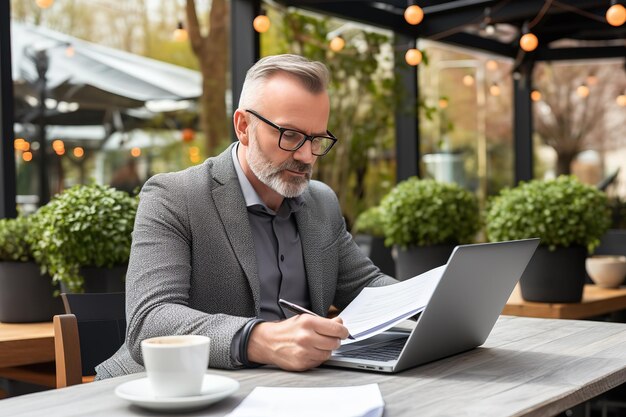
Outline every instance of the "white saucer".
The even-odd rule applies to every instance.
[[[119,397],[124,399],[135,405],[145,408],[155,410],[173,410],[180,411],[198,409],[209,405],[229,396],[239,389],[239,384],[235,379],[217,375],[207,374],[204,376],[201,394],[196,396],[178,397],[155,397],[152,392],[151,387],[147,378],[143,378],[127,382],[120,385],[115,389],[115,394]]]

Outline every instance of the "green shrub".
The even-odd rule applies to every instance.
[[[573,245],[586,246],[590,252],[599,245],[601,236],[606,232],[610,224],[610,213],[607,196],[594,187],[583,184],[573,176],[561,176],[556,179],[544,181],[536,180],[521,183],[517,187],[504,189],[490,201],[486,217],[488,237],[490,241],[500,241],[539,237],[542,245],[547,246],[552,250],[558,247],[568,247]]]
[[[452,243],[463,243],[472,241],[480,226],[480,219],[478,203],[476,197],[470,192],[455,184],[438,182],[430,179],[421,180],[416,177],[411,177],[395,186],[388,195],[383,198],[380,206],[383,213],[383,225],[386,245],[397,245],[403,248],[407,248],[411,246],[425,246]]]
[[[0,220],[0,261],[5,261],[26,262],[33,259],[31,249],[26,237],[30,227],[30,221],[28,217],[19,216],[16,218],[6,218]]]
[[[92,184],[85,186],[75,186],[58,195],[32,215],[32,224],[29,240],[33,249],[34,258],[41,267],[43,272],[49,273],[55,281],[64,282],[71,291],[81,292],[84,280],[79,273],[79,269],[84,266],[109,267],[127,262],[130,254],[131,236],[138,203],[138,199],[125,192],[104,185]]]
[[[382,224],[382,212],[379,206],[372,207],[364,211],[357,217],[353,230],[354,234],[360,233],[364,234],[368,234],[375,237],[384,237],[384,232]]]

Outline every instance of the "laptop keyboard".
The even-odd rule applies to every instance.
[[[342,357],[355,358],[378,361],[388,361],[397,359],[401,352],[407,340],[405,337],[400,337],[387,342],[374,345],[366,346],[340,353]]]

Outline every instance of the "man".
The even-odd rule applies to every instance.
[[[234,368],[264,364],[272,364],[288,370],[305,370],[322,364],[349,334],[339,319],[328,319],[307,314],[293,316],[278,305],[278,298],[284,298],[325,317],[331,303],[342,309],[367,285],[386,285],[396,281],[384,275],[364,256],[348,234],[336,197],[330,188],[318,181],[310,181],[312,169],[317,159],[327,153],[337,140],[327,129],[330,106],[326,90],[329,76],[325,65],[294,55],[282,55],[263,58],[248,71],[237,110],[233,117],[235,131],[239,140],[220,155],[184,171],[153,176],[143,187],[133,235],[133,242],[126,285],[128,326],[126,344],[110,359],[97,367],[98,379],[141,371],[141,339],[172,334],[201,334],[211,337],[210,367]]]

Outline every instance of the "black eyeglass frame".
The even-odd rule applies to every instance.
[[[272,127],[278,130],[280,134],[278,142],[278,145],[280,149],[291,152],[294,152],[301,148],[307,140],[310,140],[312,144],[314,139],[318,138],[323,139],[328,139],[332,140],[331,146],[330,144],[323,153],[314,153],[312,147],[312,154],[316,156],[323,156],[327,154],[335,144],[338,140],[331,132],[327,130],[326,132],[329,136],[312,135],[308,135],[305,133],[295,129],[285,128],[281,127],[262,116],[255,111],[249,109],[245,109],[245,111],[255,116],[262,121]],[[283,134],[287,131],[295,132],[304,136],[303,140],[300,141],[294,148],[290,149],[285,148],[281,146]]]

